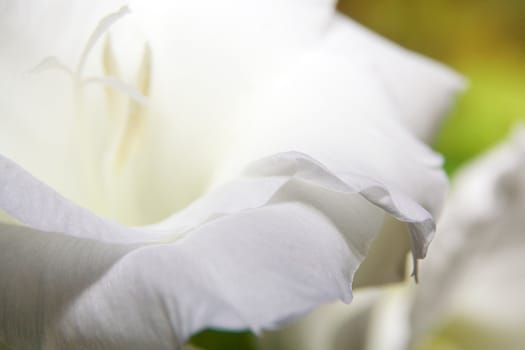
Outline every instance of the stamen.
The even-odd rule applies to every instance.
[[[103,34],[108,31],[113,24],[130,12],[128,7],[124,6],[119,11],[110,14],[101,19],[94,31],[89,38],[76,69],[74,72],[61,62],[55,57],[47,57],[28,73],[38,73],[49,70],[57,70],[62,71],[71,76],[74,81],[83,85],[94,83],[98,83],[102,85],[116,90],[128,96],[141,105],[147,105],[147,98],[139,91],[131,86],[116,78],[118,75],[117,66],[110,43],[108,38],[105,45],[103,60],[103,68],[106,74],[104,77],[94,77],[82,79],[82,71],[86,60],[92,48]]]
[[[144,48],[141,62],[136,77],[136,88],[119,79],[120,75],[119,68],[113,49],[109,35],[106,38],[102,54],[102,68],[105,76],[83,78],[82,74],[87,58],[95,45],[114,23],[130,12],[126,5],[118,11],[110,14],[101,19],[85,45],[75,71],[69,68],[54,57],[47,57],[29,73],[37,73],[48,70],[56,70],[63,71],[71,77],[75,84],[75,97],[79,115],[82,123],[86,121],[83,115],[84,111],[82,104],[82,87],[91,84],[98,84],[105,87],[108,96],[109,110],[117,124],[116,135],[109,153],[110,158],[111,170],[122,170],[129,158],[143,131],[145,122],[145,107],[148,102],[148,97],[150,90],[152,64],[150,47],[146,44]],[[122,93],[127,99],[121,100],[128,105],[123,111],[118,108],[119,103],[114,91]]]
[[[414,279],[416,284],[419,282],[418,273],[419,262],[417,258],[416,258],[414,254],[412,255],[413,265],[413,269],[411,275]]]
[[[140,112],[137,111],[141,109],[137,104],[132,103],[130,106],[129,114],[119,136],[113,162],[114,170],[119,172],[123,169],[131,155],[136,144],[141,137],[144,127],[144,123],[145,121]]]
[[[74,73],[64,64],[59,61],[56,57],[51,56],[44,59],[37,65],[33,68],[28,71],[28,74],[38,74],[47,71],[54,70],[58,70],[63,72],[72,77],[74,76]]]
[[[130,12],[128,6],[123,6],[119,11],[110,14],[101,19],[98,24],[94,31],[89,38],[85,47],[83,51],[77,66],[76,71],[80,76],[88,56],[90,52],[94,46],[103,34],[107,32],[110,27],[119,20]]]
[[[148,96],[150,92],[151,74],[152,67],[151,50],[150,46],[146,43],[144,48],[142,60],[139,69],[137,76],[137,80],[138,86],[143,95]]]
[[[130,100],[128,108],[128,114],[124,121],[123,127],[118,136],[115,151],[114,149],[113,162],[114,170],[119,171],[123,168],[130,156],[134,148],[141,136],[144,128],[145,120],[145,110],[143,104],[139,104],[136,100]],[[151,50],[148,44],[144,48],[142,60],[137,75],[137,85],[143,95],[149,95],[151,76]]]
[[[147,105],[148,100],[139,90],[115,77],[108,76],[104,77],[94,77],[83,79],[82,82],[83,85],[94,84],[92,83],[98,84],[109,87],[126,95],[139,104],[143,106]]]
[[[102,65],[103,71],[105,76],[111,76],[116,77],[120,76],[120,72],[118,66],[112,46],[110,34],[108,33],[105,40],[104,44],[102,60]],[[109,117],[112,119],[116,119],[119,113],[118,108],[118,98],[116,95],[116,91],[110,87],[106,87],[105,90],[108,105],[109,113]]]
[[[106,35],[106,39],[104,43],[103,55],[102,60],[102,64],[103,70],[106,76],[119,76],[119,71],[112,45],[111,41],[111,37],[109,33]]]

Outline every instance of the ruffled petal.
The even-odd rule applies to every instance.
[[[397,121],[401,121],[418,137],[429,140],[434,133],[439,120],[452,102],[454,96],[464,85],[462,78],[444,66],[402,49],[373,34],[346,18],[335,16],[322,33],[321,40],[304,48],[303,54],[295,59],[293,68],[278,74],[273,81],[261,84],[254,94],[245,98],[240,108],[241,121],[231,133],[242,137],[230,146],[231,157],[237,166],[229,164],[233,169],[238,169],[250,159],[254,159],[274,153],[292,150],[303,152],[322,162],[333,173],[356,172],[383,184],[392,192],[401,192],[437,216],[444,197],[446,179],[441,169],[441,159],[410,137]],[[381,264],[398,269],[387,276],[359,279],[365,284],[391,282],[403,278],[404,255],[409,248],[405,239],[386,238],[399,244],[376,248]],[[411,230],[412,250],[421,258],[432,235],[419,242],[418,234]],[[424,231],[433,231],[432,219],[428,217]],[[236,172],[222,169],[226,172],[217,178],[223,179]],[[381,193],[373,193],[369,199],[379,201]],[[391,252],[387,262],[383,253],[385,249]]]
[[[346,247],[335,225],[315,209],[301,203],[277,203],[272,205],[221,218],[198,228],[187,237],[174,243],[136,247],[102,243],[10,226],[1,226],[2,281],[10,281],[1,290],[6,310],[3,314],[2,337],[7,343],[21,349],[40,347],[54,349],[94,347],[101,349],[163,349],[180,345],[191,334],[205,327],[258,330],[277,326],[284,321],[302,314],[322,302],[341,298],[350,301],[350,277],[359,259]],[[365,213],[355,210],[356,219],[366,213],[366,202]]]
[[[179,344],[196,331],[209,327],[228,329],[270,329],[301,315],[322,303],[339,299],[350,302],[352,279],[382,221],[383,212],[369,201],[367,191],[388,193],[379,187],[367,187],[368,181],[356,177],[353,185],[334,176],[321,165],[304,155],[292,153],[270,157],[252,165],[243,179],[251,186],[232,186],[236,191],[224,189],[202,199],[184,212],[156,226],[130,229],[105,221],[63,199],[11,162],[2,157],[0,203],[2,208],[21,220],[42,229],[59,231],[67,236],[5,226],[1,230],[5,243],[0,246],[12,252],[1,255],[10,261],[0,265],[6,275],[17,275],[16,258],[31,256],[27,251],[44,250],[34,259],[25,259],[24,275],[38,282],[37,292],[42,301],[45,316],[35,320],[29,311],[17,314],[7,313],[4,339],[10,344],[19,344],[20,325],[36,322],[24,338],[28,349],[44,342],[55,349],[96,344],[102,349],[135,348],[163,348]],[[64,274],[63,269],[80,270],[94,251],[107,252],[109,259],[98,259],[102,265],[95,276],[78,274],[83,281],[75,282],[81,290],[69,299],[62,297],[64,285],[51,283]],[[9,284],[4,300],[14,299],[25,280],[20,278]],[[378,205],[403,208],[404,197],[393,196]],[[399,213],[415,221],[427,218],[415,212]],[[226,202],[225,198],[236,204],[229,207],[219,205]],[[53,319],[52,326],[44,322],[47,316]],[[175,234],[183,227],[189,228],[181,235]],[[252,198],[243,203],[244,193]],[[54,254],[61,249],[69,254]],[[141,244],[137,240],[151,238]],[[100,241],[85,240],[92,237]]]
[[[362,58],[358,57],[351,61],[335,52],[317,50],[304,55],[294,70],[283,75],[269,86],[263,86],[251,100],[246,100],[240,113],[244,116],[242,122],[234,126],[237,137],[232,143],[226,164],[217,175],[216,182],[236,173],[251,160],[282,152],[293,151],[304,153],[321,162],[331,171],[342,176],[347,172],[358,173],[403,193],[414,199],[432,213],[437,214],[441,206],[447,181],[441,168],[442,159],[410,134],[395,117],[397,113],[386,94],[380,81],[370,75]],[[346,83],[352,81],[351,86]]]
[[[306,104],[297,97],[296,90],[303,91],[310,87],[308,106],[323,117],[314,118],[304,117],[314,129],[327,118],[346,118],[346,127],[359,130],[358,124],[371,113],[398,120],[415,120],[406,124],[420,137],[428,135],[462,84],[461,78],[442,66],[380,39],[347,19],[336,15],[331,1],[293,1],[265,2],[232,0],[218,5],[211,2],[132,2],[130,6],[137,21],[143,25],[146,37],[150,40],[153,54],[153,72],[151,102],[150,134],[146,135],[144,163],[148,165],[143,173],[154,181],[141,191],[141,197],[153,202],[161,200],[173,210],[183,208],[171,198],[183,196],[191,200],[199,195],[199,190],[213,180],[212,174],[232,148],[239,147],[238,135],[255,132],[255,127],[247,132],[245,126],[254,123],[272,125],[299,113],[293,109]],[[366,96],[352,93],[361,89],[369,90],[368,85],[374,85],[375,92]],[[339,102],[334,105],[325,101],[328,94],[339,97]],[[433,213],[441,204],[423,203]],[[310,154],[302,149],[280,148],[273,153],[295,150]],[[400,150],[406,152],[419,146],[412,144]],[[158,219],[170,212],[151,214]],[[172,150],[191,150],[191,154]],[[277,95],[282,97],[277,103],[273,97]],[[343,115],[354,114],[355,120]],[[266,135],[267,140],[273,140],[273,135]],[[313,105],[319,97],[323,102]],[[351,112],[358,108],[366,112]],[[316,138],[325,136],[315,132]],[[240,136],[245,140],[251,136]]]
[[[345,349],[352,347],[367,349],[387,349],[430,348],[444,344],[459,348],[472,349],[522,349],[525,340],[522,327],[525,314],[522,301],[525,285],[521,276],[523,269],[523,253],[525,249],[524,222],[523,216],[525,185],[525,130],[518,128],[509,139],[486,154],[468,164],[457,174],[439,226],[438,233],[427,258],[421,265],[422,278],[419,286],[407,285],[382,292],[367,311],[366,317],[356,318],[360,313],[337,304],[320,309],[297,324],[283,331],[271,334],[269,348],[297,348],[322,348]],[[353,334],[357,328],[357,336],[345,337]],[[357,293],[354,303],[360,299]]]
[[[335,52],[316,50],[304,56],[295,69],[283,75],[269,86],[262,87],[253,100],[246,100],[241,110],[246,116],[234,134],[240,135],[231,145],[228,160],[217,173],[215,183],[221,183],[230,178],[252,160],[291,151],[306,155],[323,165],[327,172],[333,174],[341,181],[360,191],[368,199],[404,221],[418,223],[411,226],[427,226],[418,231],[433,232],[432,215],[438,216],[448,182],[441,168],[442,159],[410,134],[395,117],[397,112],[389,101],[380,82],[370,76],[362,59],[357,56],[353,62]],[[417,257],[423,257],[432,234],[423,236],[412,231],[412,247]],[[417,213],[418,220],[404,218],[404,213]],[[259,169],[268,169],[268,162]],[[347,85],[346,81],[352,81],[353,85]],[[283,157],[277,157],[285,164]],[[289,164],[295,164],[289,157]]]
[[[58,325],[62,316],[71,304],[100,279],[131,247],[121,245],[104,243],[58,234],[39,231],[25,227],[8,225],[0,223],[0,300],[0,342],[17,349],[69,349],[78,347],[68,345],[63,338],[56,342],[57,334],[62,331]]]
[[[338,299],[351,300],[351,279],[382,216],[381,212],[357,194],[347,194],[342,197],[324,190],[308,193],[298,184],[289,183],[281,195],[266,206],[216,218],[194,229],[185,237],[172,243],[141,245],[126,245],[100,242],[73,237],[85,235],[85,230],[98,230],[100,220],[60,198],[11,162],[3,159],[0,196],[2,208],[33,224],[61,230],[69,236],[4,225],[1,229],[2,269],[9,286],[3,289],[5,306],[16,305],[4,313],[3,340],[21,349],[39,347],[58,349],[97,344],[101,349],[136,348],[162,348],[179,344],[191,334],[205,327],[257,330],[274,327],[286,320],[300,315],[323,302]],[[343,220],[341,213],[335,222],[313,206],[348,206]],[[353,234],[345,244],[338,227],[346,220],[351,221]],[[28,278],[34,282],[33,293],[18,293]],[[41,222],[34,208],[40,208],[50,221]],[[75,278],[67,278],[65,284],[53,282],[74,273]],[[31,257],[22,264],[16,264],[19,257]],[[80,273],[84,264],[91,266]],[[105,222],[105,229],[115,229]],[[30,203],[42,204],[27,208]],[[331,208],[322,208],[335,215]],[[74,284],[76,289],[69,288],[68,283]],[[24,305],[21,313],[17,303]],[[25,298],[36,299],[32,304]],[[79,224],[78,216],[85,224]],[[17,302],[9,302],[16,297]]]
[[[117,243],[129,243],[151,239],[155,239],[154,235],[142,234],[137,230],[128,228],[100,217],[64,198],[52,189],[35,178],[14,162],[0,155],[0,209],[26,225],[38,230],[61,233],[66,235]]]
[[[287,78],[289,69],[304,68],[303,74],[308,76],[310,67],[302,61],[310,61],[309,51],[339,56],[341,64],[354,65],[358,60],[368,80],[378,80],[385,96],[374,98],[369,106],[391,104],[388,114],[395,118],[410,114],[398,109],[392,95],[410,85],[410,91],[428,91],[420,87],[423,83],[398,84],[398,71],[391,72],[391,66],[408,67],[401,72],[408,74],[412,66],[422,67],[420,72],[410,77],[421,77],[435,94],[428,98],[428,109],[419,114],[425,116],[442,109],[448,99],[438,96],[451,94],[454,89],[454,75],[443,68],[382,41],[346,19],[335,15],[334,2],[329,0],[260,2],[230,0],[218,6],[212,2],[132,2],[133,15],[128,18],[134,25],[116,24],[114,48],[125,47],[123,56],[116,57],[119,63],[135,62],[143,47],[142,39],[137,39],[138,43],[130,43],[130,37],[137,38],[136,27],[143,26],[152,48],[152,77],[151,102],[140,151],[134,154],[130,174],[123,183],[133,185],[134,191],[109,188],[104,191],[107,196],[96,195],[93,189],[79,190],[78,183],[70,178],[87,177],[82,164],[76,176],[65,176],[68,172],[63,165],[78,162],[62,149],[71,149],[72,142],[66,135],[71,134],[54,126],[65,125],[64,129],[71,128],[71,115],[77,113],[69,105],[59,110],[42,88],[32,92],[41,95],[35,100],[34,94],[25,94],[16,105],[39,106],[40,122],[33,123],[35,107],[27,111],[4,110],[10,132],[3,135],[1,145],[5,152],[64,193],[99,212],[129,219],[131,215],[115,209],[115,203],[127,202],[132,209],[137,223],[153,222],[185,206],[200,195],[211,179],[214,168],[220,165],[224,156],[237,138],[238,122],[265,103],[264,97],[247,109],[245,101],[254,101],[259,93]],[[96,10],[87,17],[82,15],[81,30],[71,32],[76,42],[84,44],[99,18],[120,7],[120,3],[97,4]],[[356,80],[350,75],[323,86],[338,95],[337,89],[355,89]],[[43,86],[59,87],[68,96],[69,81],[57,82],[57,76],[39,77]],[[30,154],[35,146],[47,154],[55,154],[52,168]],[[77,18],[76,13],[83,12],[82,5],[75,2],[63,18]],[[407,93],[400,98],[402,105],[414,105],[423,100],[416,95],[409,99]],[[52,143],[35,136],[35,130],[46,130],[53,134]],[[34,140],[26,146],[14,146],[19,136]],[[40,7],[34,7],[35,16],[48,18]],[[397,64],[391,65],[389,61],[374,61],[391,55]],[[159,206],[134,204],[139,197],[144,203],[163,203]],[[99,188],[102,181],[100,172],[96,172]],[[333,111],[324,106],[321,113],[328,114]],[[31,116],[31,120],[20,122],[25,114]],[[104,152],[97,148],[95,154],[98,158]],[[82,51],[75,48],[75,59]],[[58,13],[65,11],[56,3]],[[63,100],[72,103],[72,95]],[[384,87],[394,80],[392,88]],[[274,114],[266,115],[258,114],[263,119]]]

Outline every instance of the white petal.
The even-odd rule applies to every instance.
[[[304,83],[312,87],[310,99],[317,100],[317,91],[322,90],[327,94],[341,95],[348,90],[359,90],[364,80],[376,85],[377,92],[362,101],[358,101],[347,95],[338,104],[320,103],[314,109],[325,118],[338,110],[350,113],[361,103],[360,109],[378,111],[393,119],[414,119],[415,123],[424,122],[424,131],[419,132],[416,124],[412,129],[420,136],[428,132],[446,107],[459,87],[461,79],[444,67],[387,43],[350,22],[335,15],[332,1],[242,1],[232,0],[217,4],[211,1],[197,2],[157,2],[135,1],[130,5],[137,21],[143,25],[152,47],[153,65],[150,129],[146,144],[149,149],[144,158],[145,174],[154,180],[140,195],[151,202],[162,201],[174,211],[200,195],[202,190],[211,180],[212,173],[232,147],[239,147],[236,138],[245,132],[243,120],[248,117],[260,118],[257,124],[270,120],[287,118],[292,109],[305,103],[296,98],[295,89],[304,90]],[[268,91],[276,87],[282,98],[275,110],[284,108],[285,112],[276,112],[266,106],[276,102],[271,98],[267,101]],[[289,79],[291,74],[304,77],[281,88],[283,80]],[[353,66],[357,74],[337,74],[339,69],[348,70],[344,66]],[[333,56],[330,60],[312,59],[315,54]],[[284,149],[277,152],[296,150],[307,153],[302,149]],[[172,199],[176,197],[185,199],[177,203]],[[159,218],[167,211],[152,216]],[[312,128],[322,121],[320,116]],[[412,145],[404,149],[419,147]],[[422,203],[429,209],[429,203]]]
[[[134,26],[142,29],[152,49],[152,79],[150,105],[139,170],[148,180],[142,185],[138,196],[148,202],[163,203],[157,207],[147,205],[141,208],[147,218],[144,222],[155,222],[177,210],[181,209],[200,196],[210,181],[215,167],[221,163],[230,141],[236,137],[233,126],[244,116],[237,113],[239,102],[257,91],[258,86],[272,79],[279,72],[294,63],[293,59],[301,54],[304,48],[317,42],[334,13],[334,0],[290,1],[227,0],[220,3],[208,1],[133,1],[130,5],[133,14],[125,20],[135,20]],[[130,61],[128,45],[135,32],[118,23],[112,35],[117,61]]]
[[[429,141],[435,135],[440,121],[450,107],[457,93],[465,87],[464,79],[447,67],[415,53],[405,50],[352,21],[340,15],[335,22],[327,39],[331,49],[348,58],[359,56],[364,60],[371,76],[382,84],[400,119],[413,133],[424,140]]]
[[[321,162],[329,169],[338,175],[347,172],[358,173],[409,195],[434,214],[438,212],[442,202],[446,180],[441,168],[442,160],[407,132],[396,118],[397,112],[386,95],[382,83],[369,73],[366,61],[357,56],[352,60],[332,51],[315,51],[304,56],[294,69],[283,75],[269,86],[263,86],[251,100],[246,100],[240,113],[244,117],[234,133],[240,136],[230,148],[231,167],[223,170],[226,178],[245,165],[248,161],[284,151],[296,151],[304,153]],[[346,83],[352,81],[351,86]]]
[[[347,20],[333,15],[333,8],[326,2],[308,2],[300,14],[289,17],[287,11],[267,12],[274,4],[231,1],[216,8],[214,4],[191,3],[149,4],[137,2],[131,6],[151,37],[158,71],[163,73],[153,90],[159,111],[176,111],[157,123],[154,130],[169,130],[175,134],[151,138],[167,140],[170,146],[163,149],[191,148],[192,159],[186,159],[187,155],[176,156],[188,166],[171,165],[163,169],[162,176],[151,186],[169,189],[163,193],[186,194],[193,183],[207,184],[210,175],[202,176],[204,168],[221,165],[224,154],[229,150],[232,161],[215,180],[215,185],[232,178],[250,161],[280,152],[299,151],[320,161],[339,176],[345,172],[358,173],[387,187],[389,192],[399,192],[437,216],[442,202],[446,180],[440,169],[442,161],[411,138],[395,120],[406,118],[424,121],[423,130],[409,123],[415,133],[421,137],[428,134],[461,85],[461,79],[446,68],[387,43]],[[148,168],[153,172],[163,164],[173,164],[171,153],[153,154],[149,157],[159,163]],[[419,234],[412,234],[416,255],[421,258],[431,237],[422,238],[424,242],[417,242]],[[279,2],[280,7],[296,6],[294,1]],[[292,24],[301,30],[275,30]],[[389,265],[398,266],[405,261],[402,257]],[[176,184],[171,183],[174,177],[184,180]],[[419,211],[412,206],[400,211]],[[203,25],[202,18],[215,25]],[[252,8],[257,8],[258,17],[253,15]],[[228,48],[228,55],[223,57],[224,47]],[[399,257],[407,250],[401,246]],[[235,29],[242,24],[242,32]],[[426,224],[431,226],[428,214]],[[204,98],[208,104],[199,103]]]
[[[246,85],[250,87],[269,73],[273,74],[275,68],[282,68],[282,64],[289,63],[290,57],[294,57],[321,39],[323,32],[330,24],[335,12],[335,0],[311,0],[307,1],[289,0],[278,1],[240,0],[225,0],[220,3],[210,0],[196,2],[192,1],[179,1],[175,2],[132,0],[130,7],[140,20],[155,51],[159,51],[160,60],[169,59],[171,63],[185,68],[187,72],[177,75],[185,80],[173,80],[192,90],[196,88],[209,100],[214,95],[235,95],[241,91],[237,90],[231,94],[232,88]],[[216,86],[227,86],[231,88],[216,91],[211,95],[206,94],[212,86],[197,86],[202,79]],[[170,70],[163,66],[167,73],[175,74],[178,69]]]
[[[35,229],[44,231],[57,232],[68,235],[89,239],[93,239],[110,242],[130,243],[149,239],[154,240],[155,236],[147,233],[143,234],[137,230],[130,229],[97,216],[85,209],[79,207],[61,196],[52,189],[36,179],[15,163],[0,154],[0,209],[6,212],[21,222]]]
[[[13,226],[0,223],[0,298],[2,302],[0,306],[0,341],[17,349],[59,349],[74,348],[61,345],[54,347],[47,342],[52,341],[57,328],[57,324],[70,303],[72,303],[103,276],[111,266],[130,250],[130,247],[108,244],[51,233],[46,233],[19,226]]]
[[[54,349],[96,346],[101,349],[141,348],[162,349],[175,346],[195,332],[205,327],[257,330],[274,327],[309,310],[322,302],[340,299],[350,301],[352,275],[362,257],[362,253],[376,228],[365,220],[379,221],[381,213],[356,194],[346,199],[347,204],[352,204],[344,219],[355,222],[352,228],[355,233],[352,246],[346,246],[336,224],[308,204],[284,202],[219,218],[199,227],[184,239],[168,244],[141,246],[119,245],[92,241],[4,225],[0,227],[2,281],[7,281],[0,290],[6,308],[0,333],[4,341],[20,349],[40,347]]]
[[[312,195],[315,199],[315,207],[323,211],[328,216],[343,221],[342,233],[350,240],[354,239],[356,233],[353,229],[354,222],[343,220],[346,210],[352,210],[352,204],[345,202],[345,196],[356,193],[384,210],[399,220],[409,223],[412,247],[416,258],[423,258],[434,233],[434,223],[431,214],[409,197],[378,182],[360,175],[348,172],[339,177],[321,164],[307,156],[296,152],[289,152],[272,156],[253,163],[247,170],[244,177],[239,178],[211,192],[172,217],[156,225],[147,227],[157,231],[187,231],[201,223],[246,209],[261,207],[278,199],[309,201]],[[367,219],[367,224],[374,227],[373,236],[379,229],[381,222]],[[401,236],[400,241],[405,242]]]
[[[306,50],[320,51],[344,57],[350,51],[350,56],[362,56],[368,61],[372,55],[367,48],[353,50],[345,45],[355,41],[375,43],[376,38],[371,38],[345,26],[346,20],[334,19],[334,3],[328,0],[261,2],[231,0],[218,6],[214,3],[174,2],[133,2],[136,19],[141,21],[152,41],[153,53],[153,81],[151,105],[147,130],[138,163],[141,177],[149,177],[152,181],[132,181],[140,198],[149,203],[163,203],[157,206],[141,205],[141,212],[146,214],[138,222],[151,222],[183,207],[202,193],[202,189],[209,183],[213,169],[221,160],[236,136],[237,128],[231,126],[258,107],[259,102],[249,107],[238,105],[244,100],[251,100],[274,79],[301,61]],[[104,198],[86,199],[93,190],[77,193],[78,183],[64,178],[65,170],[61,164],[72,163],[69,157],[53,157],[57,160],[51,170],[43,171],[42,161],[30,156],[31,151],[21,152],[9,135],[4,135],[2,145],[8,148],[8,154],[54,185],[62,192],[101,212],[112,212],[101,208],[109,201]],[[34,130],[47,130],[56,134],[62,133],[54,125],[71,125],[63,120],[49,119],[46,113],[41,119],[49,127],[42,129],[33,123],[19,134],[34,141]],[[403,62],[402,67],[418,65],[419,60],[386,44],[384,49]],[[82,16],[81,30],[75,33],[75,40],[83,43],[97,22]],[[49,154],[61,154],[60,149],[71,148],[67,140],[47,151],[46,142],[38,142],[36,146]],[[326,87],[331,90],[351,88],[357,82],[350,76],[343,82]],[[369,79],[389,80],[374,70],[370,74]],[[97,20],[102,17],[101,10],[111,5],[97,3]],[[41,108],[51,114],[70,116],[71,111],[57,113],[48,108]],[[125,27],[119,38],[136,36]],[[8,129],[19,128],[20,112]],[[70,8],[73,14],[81,11],[83,4],[76,4]],[[116,47],[129,45],[129,39],[119,46],[119,40],[114,40]],[[434,65],[425,62],[424,66],[433,71]],[[126,196],[126,202],[135,201],[136,197]],[[136,61],[128,56],[123,56],[123,61]],[[308,66],[299,65],[307,69],[301,74],[309,75]],[[391,65],[381,62],[379,66],[387,68]],[[114,6],[103,15],[115,10],[119,6]],[[60,141],[63,137],[59,136],[51,139]],[[122,197],[117,193],[115,203]],[[356,55],[354,51],[362,51],[362,55]],[[323,113],[331,113],[325,106]],[[25,106],[36,106],[26,101]],[[40,14],[38,7],[34,14]],[[400,113],[391,110],[392,115]],[[356,64],[350,59],[348,64]],[[402,89],[397,86],[392,90]],[[384,102],[373,102],[380,105]]]
[[[322,53],[316,51],[304,56],[294,71],[289,72],[269,86],[262,87],[255,98],[246,101],[240,113],[245,116],[235,133],[240,136],[231,146],[229,160],[217,175],[216,183],[220,183],[234,175],[251,160],[286,151],[299,151],[322,163],[325,168],[341,180],[360,190],[373,187],[377,184],[392,195],[383,197],[384,192],[371,190],[363,192],[369,199],[402,219],[403,213],[420,212],[421,206],[436,216],[442,203],[447,180],[441,169],[441,159],[413,137],[395,119],[396,111],[390,103],[381,84],[367,73],[366,64],[358,57],[353,61],[329,51]],[[424,256],[424,242],[415,242],[414,249],[419,257]],[[419,222],[430,224],[430,216],[423,211],[417,215]],[[408,202],[387,203],[391,199],[398,197],[410,198]],[[269,162],[259,167],[264,170],[273,163]],[[419,240],[413,235],[413,241]],[[354,84],[346,85],[351,80]],[[398,211],[391,208],[397,206]]]
[[[2,51],[2,67],[7,64],[9,68],[19,71],[26,71],[33,67],[45,57],[50,56],[57,56],[69,66],[73,67],[80,55],[84,45],[99,19],[123,5],[124,1],[120,0],[100,1],[93,1],[88,4],[82,1],[56,0],[36,3],[32,1],[22,0],[8,0],[2,2],[2,8],[0,12],[0,40]]]
[[[12,254],[4,256],[11,261],[27,255],[23,249],[45,249],[42,259],[26,259],[26,274],[34,273],[42,277],[31,277],[44,287],[63,273],[56,265],[78,269],[85,263],[82,257],[91,255],[92,246],[101,246],[100,250],[118,257],[102,267],[105,273],[94,281],[87,274],[85,290],[64,306],[60,284],[48,290],[37,289],[48,306],[50,300],[59,299],[46,314],[55,315],[55,307],[65,309],[43,336],[26,341],[47,342],[50,348],[59,348],[60,344],[99,344],[102,349],[139,346],[155,349],[173,345],[205,327],[260,330],[275,327],[306,312],[321,303],[338,299],[350,301],[353,274],[362,260],[381,222],[382,212],[366,200],[367,191],[389,194],[379,187],[366,187],[367,181],[356,177],[355,188],[336,178],[312,160],[300,154],[285,154],[264,160],[250,168],[246,180],[251,186],[233,186],[234,190],[222,192],[233,204],[219,212],[216,205],[226,202],[219,192],[208,204],[205,199],[187,210],[197,212],[186,218],[193,227],[186,232],[186,236],[171,243],[169,235],[164,244],[121,246],[111,242],[134,242],[148,234],[159,238],[184,225],[184,214],[157,226],[135,232],[105,221],[69,203],[31,177],[11,162],[2,158],[0,203],[2,208],[37,227],[62,232],[70,236],[93,237],[110,243],[93,243],[41,232],[42,239],[33,238],[37,234],[7,227],[1,231],[7,242],[0,247],[11,250]],[[28,321],[32,314],[28,311],[5,318],[16,328],[5,327],[7,341],[15,343],[19,325]],[[400,197],[383,202],[394,211],[404,199]],[[1,265],[6,273],[13,274],[18,265],[12,262]],[[10,299],[21,285],[13,282],[5,292]],[[65,256],[53,253],[57,248],[73,254]],[[48,235],[51,248],[41,247]],[[63,259],[74,259],[79,254],[81,260],[64,263]],[[36,324],[35,333],[42,332],[43,324]],[[79,250],[85,250],[85,255],[69,247],[69,242]],[[242,193],[251,194],[252,198],[244,201]],[[262,166],[265,161],[275,164]],[[261,169],[268,173],[261,177]],[[33,299],[32,294],[22,295]]]
[[[177,329],[182,338],[207,326],[229,329],[241,329],[250,328],[255,331],[276,326],[284,321],[302,314],[322,302],[339,299],[350,300],[350,278],[358,259],[346,246],[335,225],[315,209],[300,203],[281,203],[257,209],[250,210],[215,220],[199,228],[177,243],[143,249],[125,262],[129,262],[125,272],[138,270],[143,277],[157,274],[164,278],[158,278],[150,287],[152,292],[164,296],[171,292],[176,297],[171,303],[168,299],[157,307],[169,307],[174,319],[184,323]],[[98,290],[93,299],[123,299],[116,296],[114,290]],[[141,286],[133,285],[128,288],[136,289]],[[150,308],[155,307],[153,303],[148,303]]]
[[[407,255],[410,251],[411,246],[409,236],[405,234],[409,230],[406,223],[401,222],[391,217],[386,217],[382,226],[372,244],[364,261],[359,268],[354,279],[354,288],[377,286],[399,282],[405,280],[408,274],[408,270],[412,267],[407,263]]]

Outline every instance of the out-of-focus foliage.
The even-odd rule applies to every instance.
[[[211,349],[230,350],[250,350],[256,348],[256,343],[252,334],[248,332],[225,332],[210,330],[206,330],[193,336],[190,340],[190,344],[199,349],[207,350]]]
[[[458,101],[458,105],[444,125],[443,131],[437,141],[437,148],[447,157],[447,170],[452,171],[464,162],[481,151],[494,144],[505,136],[516,121],[525,119],[525,67],[524,63],[511,60],[493,60],[485,62],[472,60],[471,64],[466,64],[462,71],[470,77],[470,90]]]
[[[370,0],[366,1],[346,0],[339,0],[339,9],[372,29],[404,46],[453,65],[459,61],[469,57],[494,56],[518,50],[523,54],[525,37],[525,2],[521,0],[464,0],[460,1],[448,0]]]
[[[342,0],[338,3],[340,9],[368,27],[408,48],[437,59],[455,68],[469,79],[469,88],[460,99],[456,108],[444,123],[441,133],[436,141],[436,148],[445,155],[447,169],[451,175],[461,164],[502,139],[517,120],[525,120],[525,0],[372,0],[366,1]]]
[[[482,350],[505,349],[516,349],[512,339],[506,338],[507,334],[501,330],[492,328],[488,328],[481,325],[477,324],[475,320],[457,318],[451,320],[433,333],[416,344],[412,350],[446,350],[475,349]]]

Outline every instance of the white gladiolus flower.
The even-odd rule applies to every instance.
[[[357,309],[347,309],[337,305],[322,308],[289,330],[288,338],[281,339],[281,344],[273,344],[274,349],[295,349],[290,344],[316,344],[300,348],[384,350],[430,350],[445,349],[484,350],[501,349],[518,350],[524,348],[525,305],[522,300],[525,290],[525,280],[522,276],[525,265],[523,258],[525,250],[525,220],[523,214],[525,206],[525,130],[522,125],[503,143],[463,168],[455,179],[450,196],[446,203],[435,242],[421,268],[421,284],[401,286],[383,291],[369,291],[356,295]]]
[[[440,159],[411,133],[424,139],[463,82],[448,69],[384,41],[335,12],[332,0],[226,1],[134,1],[117,12],[106,15],[115,2],[55,2],[44,5],[12,1],[3,4],[0,26],[1,56],[0,208],[23,225],[0,224],[0,340],[15,349],[170,349],[179,347],[190,335],[205,328],[261,330],[275,328],[325,302],[336,300],[351,301],[353,277],[387,214],[408,224],[411,248],[415,259],[423,259],[434,232],[434,217],[440,209],[446,185]]]

